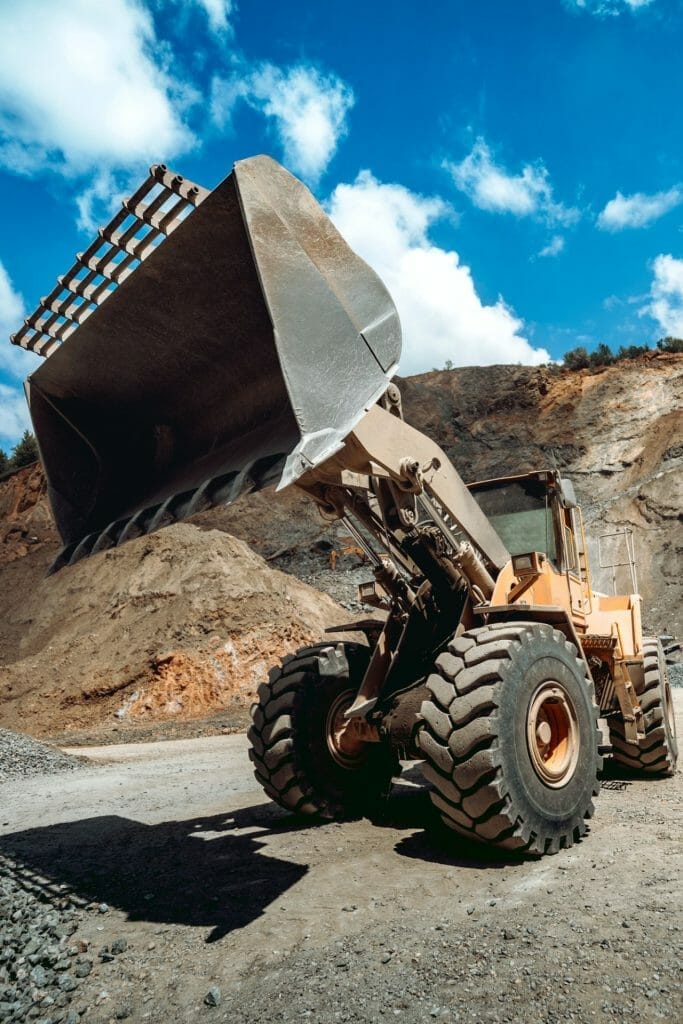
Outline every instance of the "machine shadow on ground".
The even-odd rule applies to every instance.
[[[256,920],[275,901],[308,874],[308,865],[263,853],[267,837],[322,827],[317,823],[296,818],[272,804],[261,803],[224,814],[149,825],[117,815],[94,817],[17,832],[0,838],[0,853],[15,860],[17,877],[31,886],[47,887],[61,886],[79,902],[105,903],[124,912],[130,920],[210,928],[207,942],[214,942]],[[452,835],[440,825],[426,788],[398,782],[387,799],[370,815],[374,827],[399,831],[425,829],[400,839],[395,851],[410,857],[467,868],[504,867],[511,859]]]
[[[150,825],[115,815],[88,818],[15,833],[0,838],[0,853],[16,861],[18,878],[25,874],[28,884],[33,884],[32,872],[63,887],[78,900],[107,904],[126,913],[130,920],[187,925],[212,929],[206,941],[215,942],[234,930],[245,927],[265,912],[266,908],[308,873],[307,865],[263,854],[263,837],[303,826],[270,805],[259,804],[227,814]]]

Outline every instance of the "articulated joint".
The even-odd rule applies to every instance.
[[[423,492],[422,471],[420,465],[419,460],[411,457],[406,457],[401,460],[399,465],[400,479],[396,481],[401,490],[405,491],[412,494],[419,494]]]

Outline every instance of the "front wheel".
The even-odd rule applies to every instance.
[[[251,745],[249,753],[257,779],[267,794],[282,807],[296,813],[330,819],[357,817],[367,813],[381,796],[389,791],[392,778],[398,767],[391,750],[386,744],[340,740],[340,730],[344,723],[344,713],[353,703],[369,661],[370,649],[362,645],[348,642],[320,644],[302,649],[284,660],[282,666],[271,671],[269,681],[258,688],[258,702],[252,707],[252,725],[247,734]]]
[[[432,786],[431,797],[446,825],[464,836],[506,849],[526,850],[535,854],[554,853],[575,843],[586,831],[585,820],[593,815],[593,798],[599,791],[598,772],[600,768],[598,714],[592,683],[574,645],[560,632],[545,624],[516,622],[483,626],[453,638],[438,659],[426,685],[432,698],[421,705],[424,724],[419,741],[426,760],[423,773]]]

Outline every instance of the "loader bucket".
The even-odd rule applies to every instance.
[[[350,249],[306,187],[270,158],[260,155],[237,163],[232,173],[211,193],[205,193],[190,214],[117,286],[104,291],[105,300],[88,314],[76,300],[70,307],[57,288],[46,307],[40,307],[13,341],[39,349],[33,330],[53,321],[41,309],[62,311],[48,341],[52,354],[27,381],[27,395],[57,524],[66,545],[58,566],[187,516],[211,504],[233,501],[242,491],[276,483],[283,488],[336,451],[364,413],[385,392],[400,355],[400,327],[394,304],[378,276]],[[82,277],[72,277],[72,291],[90,295]],[[130,255],[132,227],[119,248]],[[104,228],[102,238],[122,238]],[[108,266],[121,267],[115,254]],[[159,224],[159,212],[146,221]],[[78,329],[63,321],[71,315]],[[95,266],[90,256],[79,263]]]

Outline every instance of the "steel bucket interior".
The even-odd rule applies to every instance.
[[[69,550],[67,560],[157,527],[216,501],[232,500],[242,490],[277,482],[284,487],[339,448],[344,437],[385,390],[398,364],[401,331],[394,304],[378,276],[350,249],[305,186],[268,157],[243,160],[201,205],[27,381],[27,394],[59,530]]]

